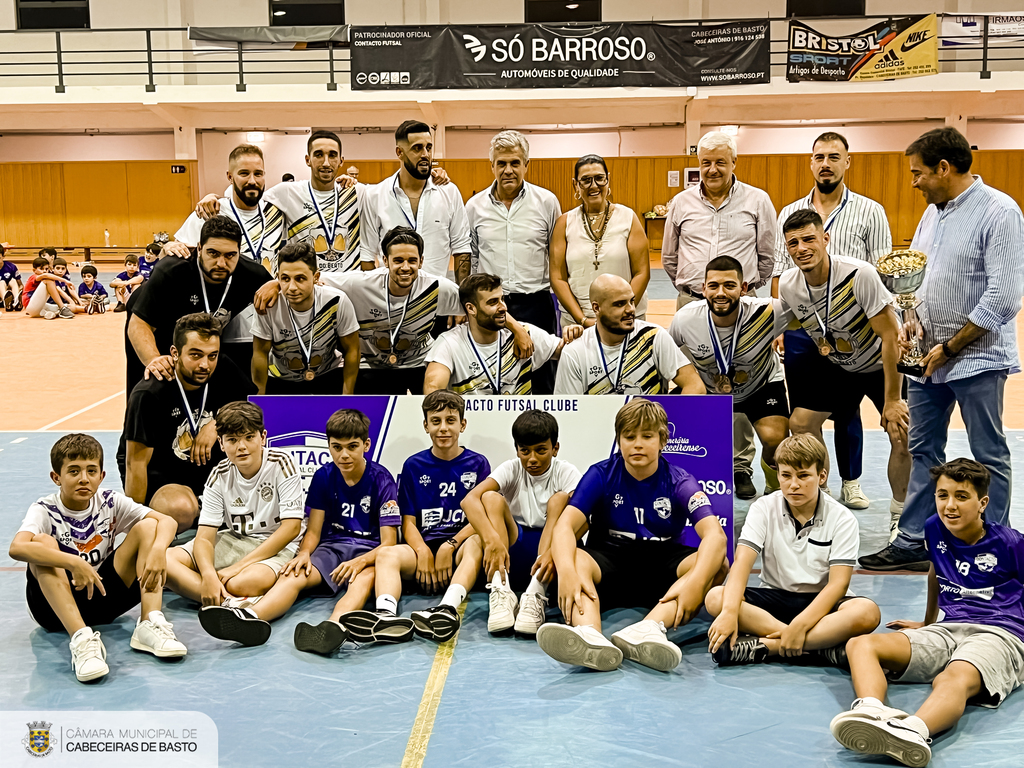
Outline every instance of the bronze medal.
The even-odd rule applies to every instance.
[[[738,385],[742,385],[748,380],[749,376],[748,372],[744,371],[739,371],[735,373],[733,378],[734,382]]]
[[[732,384],[727,375],[720,375],[716,377],[716,388],[720,393],[729,394],[732,392]]]
[[[315,371],[311,369],[307,369],[304,374],[305,381],[312,381],[315,377]]]
[[[391,354],[388,358],[388,363],[391,365],[396,365],[398,361],[398,359],[397,355],[393,354]]]
[[[819,352],[822,356],[828,356],[834,351],[832,347],[828,341],[823,337],[818,340],[817,344]]]

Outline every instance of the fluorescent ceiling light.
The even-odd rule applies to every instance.
[[[579,8],[579,4],[577,3],[566,4],[566,8],[572,10]]]
[[[253,131],[246,134],[247,141],[251,144],[255,144],[264,142],[265,136],[264,132]]]
[[[276,11],[274,11],[273,15],[276,16],[281,16],[286,15],[286,11],[280,10]]]
[[[724,125],[720,128],[722,133],[732,136],[736,136],[738,133],[738,125]]]

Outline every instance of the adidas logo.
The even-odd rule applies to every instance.
[[[232,507],[245,507],[245,502],[241,497],[237,497],[231,504]]]
[[[897,68],[905,66],[905,64],[901,58],[896,54],[895,49],[889,49],[886,53],[874,66],[875,69],[880,69]]]

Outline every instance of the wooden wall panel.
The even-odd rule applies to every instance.
[[[174,164],[185,164],[187,173],[181,174],[172,174],[170,161],[130,162],[126,164],[128,197],[129,242],[122,245],[140,248],[151,242],[154,233],[165,231],[173,235],[192,209],[191,177],[197,171],[195,162],[183,163],[179,161]]]
[[[5,231],[2,238],[12,244],[36,246],[60,245],[66,242],[65,215],[63,197],[63,174],[61,165],[50,163],[28,163],[24,164],[4,164],[0,173],[0,186],[3,190]]]
[[[104,229],[109,231],[111,245],[121,246],[131,244],[129,228],[129,204],[126,163],[121,162],[64,163],[64,197],[67,220],[67,245],[104,245]]]

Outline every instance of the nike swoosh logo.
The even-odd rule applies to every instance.
[[[926,42],[928,42],[933,38],[927,37],[916,41],[909,45],[905,41],[901,46],[901,52],[905,53],[913,49]]]

